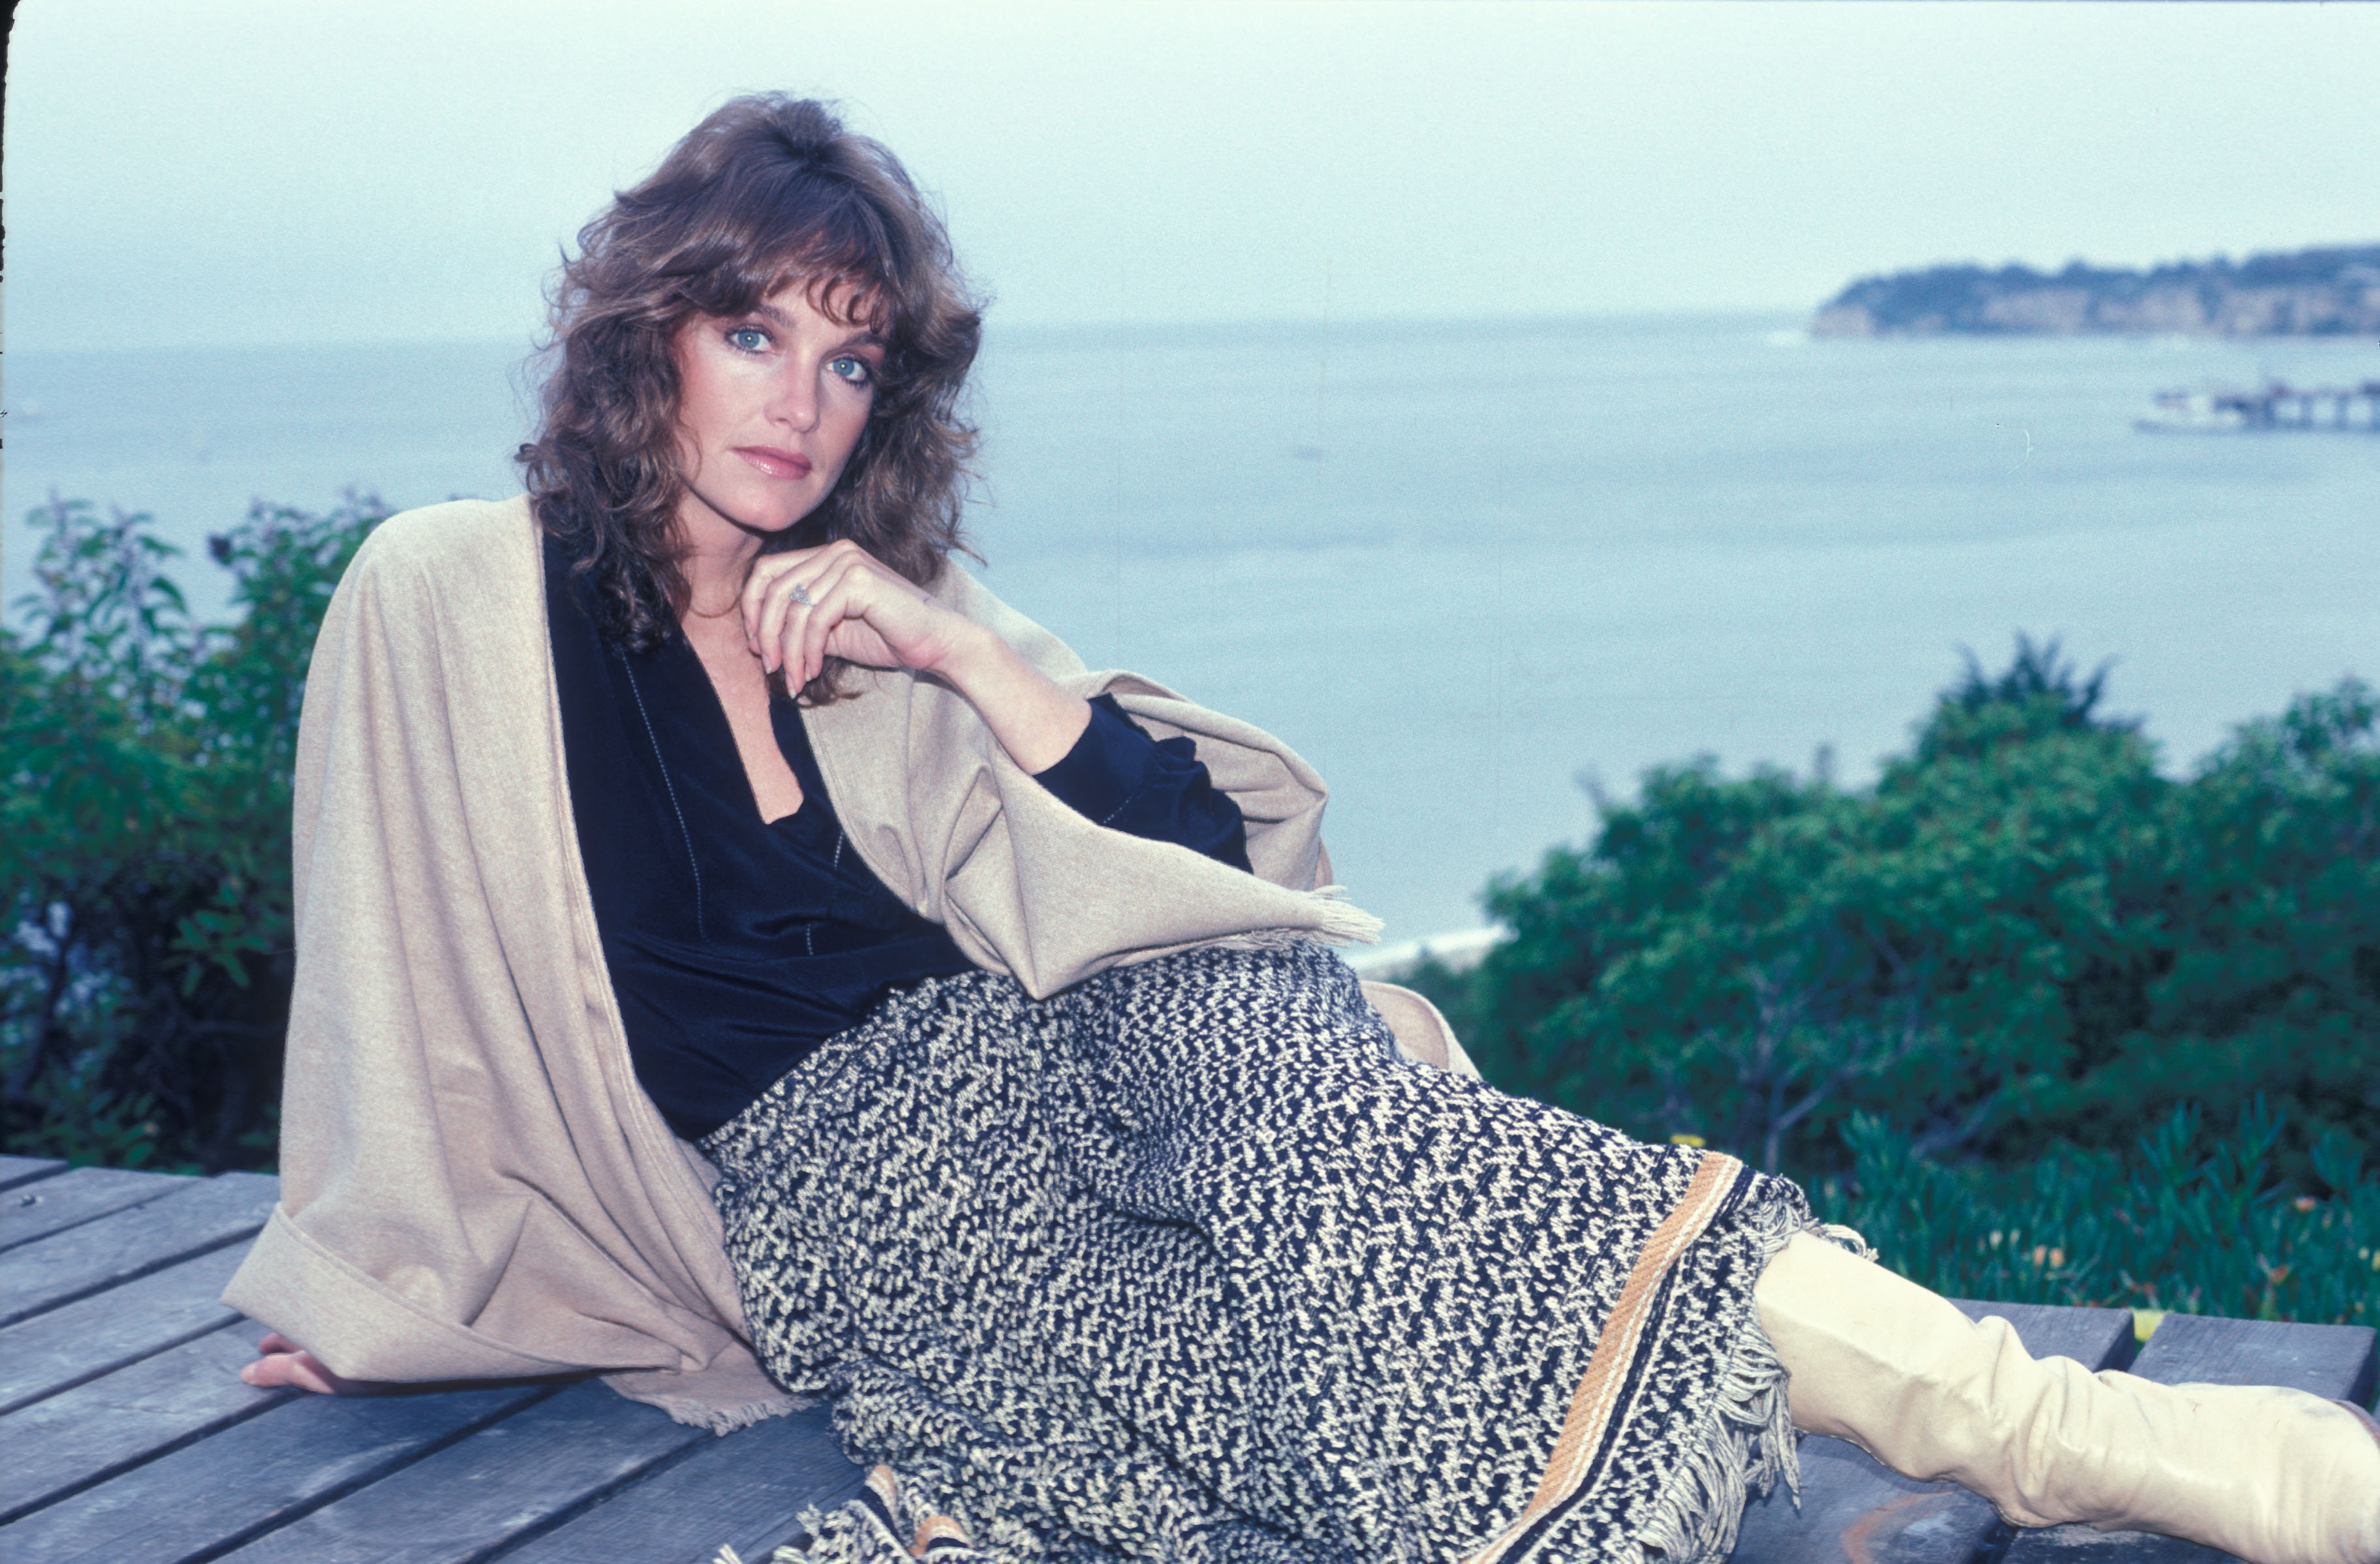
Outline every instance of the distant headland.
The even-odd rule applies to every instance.
[[[2256,255],[2236,264],[2227,258],[2162,263],[2147,271],[2095,268],[2078,260],[2054,274],[2013,264],[1992,270],[1970,263],[1860,279],[1820,308],[1811,328],[1821,336],[1903,336],[1948,333],[2046,334],[2164,333],[2226,336],[2380,335],[2380,244]]]

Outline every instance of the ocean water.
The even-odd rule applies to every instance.
[[[2014,631],[2058,637],[2085,668],[2112,658],[2111,706],[2143,715],[2171,770],[2183,770],[2237,723],[2351,672],[2380,678],[2380,438],[2362,433],[2141,434],[2131,427],[2158,390],[2209,384],[2380,379],[2380,344],[2072,338],[1812,343],[1781,317],[995,332],[978,374],[985,484],[972,527],[995,590],[1069,639],[1092,665],[1130,667],[1282,734],[1331,781],[1330,841],[1341,879],[1403,940],[1476,925],[1481,885],[1595,827],[1585,780],[1623,797],[1644,767],[1700,754],[1806,770],[1824,749],[1843,781],[1870,777],[1972,649],[1988,666],[2005,661]],[[520,344],[8,356],[4,592],[21,594],[31,546],[23,514],[53,491],[152,512],[192,552],[181,574],[201,608],[223,597],[201,543],[259,496],[318,507],[359,484],[401,505],[514,490],[508,455],[526,422]]]

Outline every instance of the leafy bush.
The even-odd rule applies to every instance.
[[[259,503],[241,525],[210,540],[213,561],[233,572],[237,619],[227,626],[199,625],[163,567],[176,554],[141,515],[99,516],[88,503],[55,501],[28,518],[42,535],[24,637],[0,629],[0,886],[8,937],[0,943],[0,1126],[9,1151],[111,1163],[219,1169],[269,1163],[290,976],[289,790],[298,708],[314,633],[340,572],[384,507],[355,495],[325,515]]]
[[[1989,676],[1971,660],[1872,789],[1850,790],[1767,769],[1730,781],[1707,759],[1653,770],[1633,804],[1607,806],[1593,843],[1553,850],[1532,876],[1500,879],[1486,902],[1512,935],[1468,975],[1428,967],[1410,980],[1439,1000],[1489,1080],[1656,1139],[1709,1142],[1803,1178],[1823,1215],[1861,1229],[1896,1268],[1951,1295],[2368,1323],[2380,1286],[2380,1182],[2362,1169],[2363,1149],[2380,1143],[2380,704],[2356,679],[2246,725],[2184,781],[2162,777],[2138,723],[2103,713],[2105,670],[2082,679],[2048,646],[2021,638],[2010,667]],[[2228,1139],[2210,1130],[2202,1103],[2237,1121]]]
[[[1856,1115],[1846,1130],[1855,1158],[1849,1175],[1822,1178],[1809,1191],[1821,1215],[1858,1229],[1892,1267],[1947,1295],[2025,1303],[2118,1307],[2325,1323],[2380,1324],[2380,1179],[2364,1174],[2362,1146],[2336,1131],[2316,1142],[2312,1157],[2318,1194],[2291,1194],[2273,1179],[2272,1156],[2284,1126],[2259,1098],[2241,1112],[2232,1134],[2203,1158],[2192,1149],[2202,1136],[2196,1109],[2180,1107],[2129,1154],[2063,1146],[2019,1167],[1950,1166],[1921,1157],[1874,1116]]]
[[[2324,1134],[2380,1143],[2380,702],[2356,679],[2242,728],[2187,781],[2164,778],[2137,724],[2100,713],[2104,674],[2082,680],[2048,647],[2022,640],[2010,668],[1990,678],[1972,662],[1872,788],[1853,791],[1767,770],[1728,781],[1708,759],[1651,770],[1635,803],[1609,806],[1592,844],[1551,852],[1533,876],[1499,879],[1486,900],[1512,935],[1469,975],[1422,974],[1490,1079],[1653,1138],[1702,1135],[1770,1166],[1818,1173],[1849,1166],[1853,1116],[1865,1113],[1919,1154],[2026,1158],[2060,1143],[2121,1148],[2187,1100],[2234,1110],[2261,1090],[2287,1112],[2278,1163],[2301,1182]]]

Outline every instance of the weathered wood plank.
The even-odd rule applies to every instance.
[[[23,1184],[54,1176],[66,1170],[67,1165],[62,1159],[31,1158],[11,1155],[0,1155],[0,1192]]]
[[[2331,1398],[2368,1400],[2374,1381],[2374,1332],[2371,1328],[2259,1322],[2168,1314],[2131,1366],[2132,1374],[2162,1383],[2254,1384],[2285,1385]],[[2102,1531],[2072,1524],[2018,1533],[2005,1554],[2006,1564],[2222,1564],[2232,1557],[2218,1550],[2152,1534]]]
[[[464,1564],[513,1539],[526,1537],[712,1435],[674,1423],[658,1410],[625,1401],[598,1381],[577,1385],[225,1555],[242,1564]]]
[[[2168,1314],[2140,1354],[2131,1372],[2164,1383],[2255,1384],[2289,1386],[2326,1397],[2369,1402],[2380,1365],[2379,1332],[2369,1327],[2266,1322]]]
[[[1799,1509],[1782,1487],[1748,1506],[1732,1558],[1739,1564],[1840,1564],[1848,1558],[1865,1564],[1963,1564],[1976,1549],[1991,1541],[2000,1522],[1986,1501],[1953,1485],[1921,1483],[1895,1473],[1847,1441],[1811,1436],[1799,1446],[1803,1480]],[[1953,1300],[1973,1319],[1993,1315],[2008,1319],[2033,1356],[2069,1356],[2095,1370],[2120,1364],[2132,1343],[2130,1311],[2080,1309]]]
[[[237,1247],[217,1250],[0,1329],[0,1413],[5,1413],[223,1327],[238,1316],[218,1300],[243,1254]]]
[[[123,1208],[153,1200],[190,1182],[169,1175],[88,1166],[60,1173],[0,1195],[0,1250],[6,1250]]]
[[[1892,1472],[1849,1442],[1815,1435],[1802,1439],[1799,1453],[1803,1485],[1798,1510],[1781,1486],[1747,1507],[1731,1560],[1745,1564],[1962,1564],[1989,1535],[1998,1519],[1985,1501],[1950,1483],[1921,1483]]]
[[[763,1564],[771,1551],[799,1534],[798,1514],[811,1504],[830,1509],[857,1495],[863,1472],[844,1456],[833,1437],[825,1407],[812,1407],[700,1445],[692,1454],[651,1476],[617,1491],[557,1529],[503,1557],[505,1564],[580,1564],[592,1558],[637,1564],[710,1564],[722,1546],[732,1546],[747,1564]]]
[[[13,1564],[176,1564],[194,1558],[211,1558],[376,1481],[434,1450],[555,1393],[552,1385],[509,1385],[480,1389],[381,1398],[298,1397],[32,1513],[0,1531],[0,1555]],[[424,1501],[428,1514],[443,1502],[435,1493]]]
[[[188,1182],[156,1199],[49,1235],[13,1251],[0,1268],[0,1326],[6,1326],[187,1258],[252,1236],[267,1221],[277,1196],[277,1180],[264,1175],[237,1172]]]
[[[2134,1316],[2129,1309],[2079,1308],[1969,1300],[1952,1301],[1973,1319],[1997,1315],[2008,1320],[2033,1357],[2064,1356],[2093,1371],[2127,1368],[2138,1349],[2134,1336]]]
[[[240,1367],[254,1358],[264,1327],[244,1321],[127,1366],[0,1418],[0,1437],[11,1454],[0,1467],[0,1522],[6,1522],[152,1457],[178,1443],[261,1412],[297,1392],[251,1388],[237,1378]]]

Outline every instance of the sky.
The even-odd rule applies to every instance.
[[[832,97],[942,199],[961,257],[1004,325],[1809,309],[1858,274],[1947,261],[2138,263],[2380,237],[2380,6],[2285,4],[942,4],[574,0],[23,0],[10,39],[5,133],[6,346],[30,350],[527,338],[559,246],[703,114],[737,91],[773,88]]]

